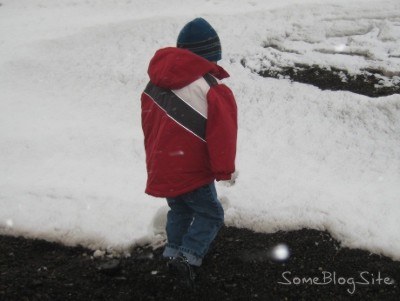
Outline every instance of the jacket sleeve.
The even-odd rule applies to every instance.
[[[210,157],[211,169],[217,181],[231,179],[231,175],[235,170],[236,145],[237,141],[237,106],[232,92],[225,84],[219,84],[210,88],[210,89],[207,95],[208,106],[207,119],[206,138],[209,155]]]

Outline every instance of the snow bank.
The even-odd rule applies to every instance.
[[[80,244],[92,248],[126,250],[135,243],[152,242],[159,240],[160,222],[165,214],[165,202],[144,195],[145,175],[143,140],[140,124],[140,94],[147,81],[146,72],[148,61],[158,48],[173,45],[181,26],[196,16],[204,16],[216,27],[223,43],[224,58],[221,63],[233,76],[226,82],[236,93],[240,114],[240,126],[237,165],[240,175],[233,187],[218,185],[219,194],[224,200],[228,224],[268,232],[306,227],[328,230],[346,246],[364,248],[400,259],[399,223],[400,137],[400,95],[374,99],[345,92],[321,91],[314,87],[281,80],[261,78],[239,63],[245,57],[254,68],[277,67],[297,63],[339,67],[354,72],[370,67],[394,74],[400,70],[398,48],[400,7],[397,1],[301,1],[297,0],[273,1],[121,1],[14,1],[6,0],[0,8],[0,138],[0,233],[43,238],[73,245]]]

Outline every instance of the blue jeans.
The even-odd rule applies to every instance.
[[[200,266],[203,258],[206,254],[210,245],[215,238],[224,221],[224,212],[220,202],[218,200],[214,182],[212,182],[193,191],[173,198],[166,198],[170,209],[167,216],[166,232],[168,241],[163,254],[164,257],[174,257],[181,253],[186,257],[191,265]]]

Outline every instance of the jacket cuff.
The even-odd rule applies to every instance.
[[[230,180],[231,178],[231,174],[215,174],[215,177],[217,181],[223,181]]]

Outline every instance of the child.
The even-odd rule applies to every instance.
[[[148,175],[146,193],[153,196],[166,198],[170,209],[167,216],[167,242],[163,256],[170,259],[168,266],[182,275],[190,285],[194,278],[193,267],[199,267],[210,246],[224,222],[224,211],[217,197],[214,181],[230,180],[235,170],[236,143],[237,137],[237,106],[231,90],[219,81],[230,75],[216,63],[221,59],[221,46],[219,38],[213,27],[204,18],[196,18],[184,26],[179,34],[176,47],[169,47],[158,50],[150,62],[148,70],[150,80],[142,95],[142,125],[145,139],[146,161]]]

